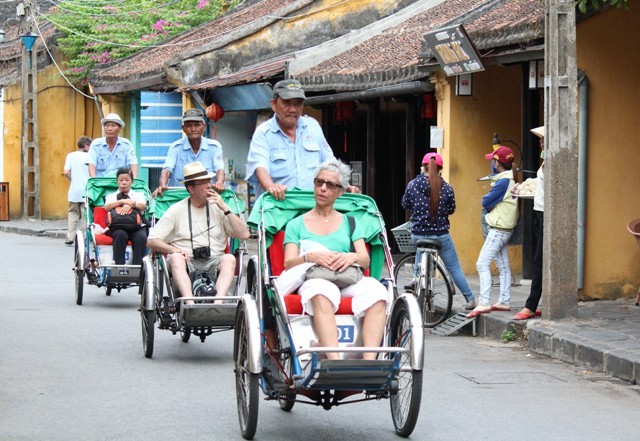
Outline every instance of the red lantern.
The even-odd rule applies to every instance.
[[[222,118],[223,118],[224,114],[224,109],[220,106],[215,103],[210,104],[206,109],[206,113],[207,117],[215,122],[216,122]]]
[[[335,103],[334,108],[333,117],[335,122],[344,124],[344,152],[346,153],[348,149],[347,136],[347,127],[348,123],[354,122],[356,117],[355,110],[355,104],[352,100],[347,102],[339,102]]]
[[[429,94],[425,94],[421,96],[422,101],[422,105],[420,111],[420,115],[421,119],[429,119],[435,117],[434,101],[433,103],[434,96]]]
[[[208,118],[214,121],[214,134],[213,136],[215,140],[217,137],[217,128],[215,123],[219,120],[224,117],[224,109],[220,106],[215,103],[213,103],[207,107],[205,112]]]

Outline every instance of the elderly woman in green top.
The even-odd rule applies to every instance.
[[[362,231],[357,222],[351,232],[348,218],[334,209],[334,201],[345,192],[349,185],[350,168],[339,160],[329,160],[318,167],[314,181],[314,196],[316,204],[313,209],[289,222],[285,230],[284,267],[288,269],[304,263],[313,263],[332,270],[343,271],[355,263],[367,269],[370,262]],[[306,279],[297,291],[301,295],[304,312],[312,316],[314,327],[320,346],[338,347],[338,332],[335,316],[341,297],[352,297],[352,308],[355,316],[364,316],[362,331],[364,347],[378,347],[382,341],[385,325],[388,300],[387,291],[379,281],[369,277],[364,277],[358,282],[341,290],[333,282],[323,279]],[[376,359],[376,353],[365,353],[363,359]],[[340,358],[339,353],[327,353],[327,358],[334,359]]]

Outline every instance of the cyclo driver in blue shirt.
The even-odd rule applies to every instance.
[[[258,126],[252,138],[247,159],[247,181],[256,188],[256,197],[267,191],[277,199],[282,200],[287,189],[296,187],[304,189],[313,189],[313,180],[317,168],[321,163],[335,158],[318,122],[314,118],[302,115],[305,98],[305,93],[300,83],[292,78],[278,82],[274,87],[271,107],[274,113],[273,117]],[[358,193],[359,188],[351,186],[348,191]]]
[[[206,126],[204,113],[198,109],[190,109],[184,112],[182,119],[182,128],[185,136],[171,144],[159,179],[158,187],[152,195],[156,197],[169,187],[179,187],[184,178],[183,173],[184,166],[198,161],[211,173],[215,173],[215,179],[212,186],[219,192],[224,190],[225,173],[222,146],[217,140],[210,139],[203,136]]]

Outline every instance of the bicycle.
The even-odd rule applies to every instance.
[[[400,251],[405,253],[395,266],[394,273],[396,284],[397,296],[400,287],[407,291],[412,292],[417,299],[421,309],[424,327],[433,328],[446,320],[451,313],[455,287],[448,271],[439,258],[438,253],[440,246],[437,241],[430,239],[421,239],[415,245],[411,239],[411,221],[391,229]],[[418,272],[414,277],[415,256],[418,249],[423,252]]]

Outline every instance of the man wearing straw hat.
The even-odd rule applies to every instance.
[[[189,297],[193,295],[190,273],[206,272],[211,273],[218,271],[216,285],[217,297],[226,296],[231,286],[237,259],[231,254],[225,254],[228,236],[246,241],[250,235],[248,228],[243,219],[231,211],[222,198],[214,189],[211,179],[217,175],[209,171],[199,162],[193,162],[185,165],[183,169],[183,182],[190,196],[172,205],[150,231],[147,245],[151,250],[169,255],[168,260],[175,288],[181,297]]]

